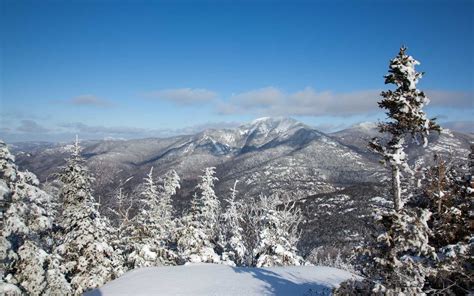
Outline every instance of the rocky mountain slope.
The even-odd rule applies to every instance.
[[[192,184],[205,166],[215,166],[220,180],[217,184],[217,191],[225,192],[235,180],[240,180],[240,194],[257,195],[261,193],[272,194],[280,191],[287,192],[291,190],[296,195],[303,197],[313,194],[334,191],[334,187],[361,182],[377,181],[377,175],[383,170],[378,164],[336,138],[325,134],[294,120],[286,118],[261,118],[235,129],[209,130],[194,135],[160,139],[149,139],[122,141],[102,141],[84,142],[84,155],[93,171],[104,172],[108,175],[117,173],[121,177],[135,176],[135,183],[140,182],[145,173],[153,166],[158,175],[164,174],[168,169],[174,168],[183,179],[185,192],[192,190]],[[31,144],[27,146],[17,144],[13,147],[19,164],[35,173],[44,181],[50,178],[62,163],[66,153],[63,145],[48,145],[43,149]],[[97,174],[101,179],[105,174]]]
[[[126,185],[130,191],[140,183],[152,166],[157,177],[174,168],[182,178],[182,187],[175,199],[175,204],[179,211],[188,207],[188,202],[204,167],[214,166],[219,180],[216,184],[216,192],[222,199],[228,196],[229,191],[235,180],[239,180],[238,187],[239,197],[248,196],[257,198],[261,194],[283,196],[287,199],[296,200],[302,208],[305,216],[302,249],[309,251],[313,246],[341,244],[351,241],[356,241],[366,234],[372,199],[382,195],[384,188],[379,182],[387,171],[378,163],[378,157],[366,149],[367,142],[378,133],[374,124],[361,124],[333,134],[325,134],[300,122],[287,118],[262,118],[234,129],[221,129],[207,130],[197,134],[160,139],[86,141],[81,144],[85,147],[83,152],[92,171],[96,176],[96,196],[100,197],[102,203],[113,203],[113,193],[120,181],[133,177]],[[27,169],[38,175],[42,182],[54,179],[54,174],[63,163],[67,153],[64,145],[47,143],[17,143],[11,147],[17,157],[17,162],[22,169]],[[411,144],[408,148],[410,157],[418,163],[429,163],[433,153],[440,153],[461,162],[467,158],[471,136],[448,131],[432,135],[427,150]]]

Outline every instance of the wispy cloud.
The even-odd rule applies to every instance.
[[[230,97],[229,100],[220,102],[217,107],[218,114],[250,114],[276,116],[345,116],[377,111],[377,106],[378,90],[372,90],[343,93],[337,93],[329,91],[318,92],[310,87],[304,89],[293,93],[287,93],[275,87],[268,87],[260,89],[253,90],[235,95]]]
[[[122,126],[112,126],[110,127],[98,125],[90,125],[79,122],[72,123],[65,123],[58,126],[63,128],[66,132],[92,136],[96,136],[96,138],[102,138],[110,136],[114,137],[133,138],[156,137],[166,137],[180,135],[186,135],[198,133],[207,129],[224,128],[232,128],[241,124],[237,122],[210,122],[191,126],[183,128],[169,129],[153,129]]]
[[[427,90],[426,94],[430,99],[430,106],[436,106],[456,108],[474,108],[474,93],[472,92],[449,91],[435,90]]]
[[[179,105],[188,105],[199,104],[211,101],[217,99],[217,93],[206,89],[181,88],[179,89],[167,89],[150,92],[145,94],[145,98],[154,99],[169,101]]]
[[[84,124],[85,123],[76,122],[74,123],[67,123],[59,125],[60,127],[68,129],[74,132],[80,133],[93,134],[113,134],[117,135],[136,134],[142,134],[147,132],[147,129],[132,127],[128,127],[120,126],[116,127],[96,126]]]
[[[76,106],[83,106],[98,107],[105,108],[114,106],[114,104],[110,101],[100,98],[94,95],[86,94],[88,95],[82,95],[75,97],[72,98],[66,101],[68,104]]]
[[[19,125],[16,130],[20,132],[27,133],[47,133],[51,131],[51,130],[39,124],[35,121],[31,120],[21,120]]]
[[[310,87],[291,93],[284,92],[283,90],[273,87],[267,87],[259,89],[252,90],[234,95],[227,100],[218,102],[216,109],[217,113],[222,115],[235,114],[248,114],[274,116],[334,116],[339,117],[370,114],[380,111],[377,104],[380,99],[380,90],[368,90],[348,92],[318,91]],[[432,90],[426,92],[431,99],[430,106],[437,107],[464,108],[473,108],[473,94],[466,92],[456,92]]]

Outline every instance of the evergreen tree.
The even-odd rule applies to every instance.
[[[231,188],[231,196],[227,200],[228,206],[222,217],[222,228],[220,232],[220,243],[222,246],[224,251],[222,255],[224,261],[229,260],[239,266],[245,265],[245,256],[247,251],[243,240],[242,215],[242,203],[236,200],[237,191],[236,188],[238,181],[235,181],[233,188]]]
[[[133,218],[131,228],[131,237],[130,242],[132,251],[128,256],[128,261],[132,268],[162,265],[165,264],[174,264],[176,260],[176,256],[173,251],[169,249],[170,233],[173,228],[171,200],[170,196],[165,197],[164,194],[170,194],[174,192],[172,186],[176,186],[176,177],[174,174],[172,180],[165,177],[166,187],[163,187],[162,194],[160,194],[158,186],[153,177],[153,168],[151,168],[149,174],[145,177],[140,201],[140,209],[137,215]]]
[[[444,160],[440,156],[434,155],[434,165],[428,168],[425,177],[422,181],[422,196],[423,200],[418,200],[418,206],[426,208],[433,213],[430,224],[433,234],[431,241],[434,247],[441,247],[455,243],[470,236],[469,210],[471,206],[469,199],[469,185],[467,181],[463,176],[463,170],[462,166],[451,165]]]
[[[196,187],[200,194],[195,194],[192,200],[191,208],[188,212],[182,219],[181,225],[178,231],[178,236],[177,245],[179,253],[183,261],[188,262],[220,262],[220,258],[215,251],[218,234],[219,201],[214,191],[214,183],[217,179],[214,175],[215,168],[210,167],[205,169],[200,183]]]
[[[77,138],[71,149],[71,155],[66,161],[66,165],[59,176],[62,183],[61,194],[63,209],[59,222],[62,234],[60,243],[56,249],[57,254],[61,255],[63,259],[62,265],[66,272],[66,278],[70,282],[75,294],[81,294],[85,291],[101,286],[121,273],[121,259],[110,244],[113,233],[107,220],[99,214],[96,203],[91,191],[91,185],[93,179],[84,163],[84,159],[81,156],[81,148]]]
[[[197,201],[198,205],[197,203],[200,218],[202,222],[202,226],[207,235],[214,244],[217,239],[218,229],[219,216],[220,212],[220,203],[215,193],[214,188],[214,182],[219,180],[215,175],[215,167],[209,167],[204,169],[204,173],[201,177],[201,181],[196,187],[199,192],[200,190],[200,197]]]
[[[245,266],[255,266],[255,261],[254,254],[257,247],[259,243],[259,233],[261,221],[261,218],[263,214],[263,209],[262,209],[259,201],[257,202],[255,198],[248,196],[244,196],[242,204],[242,219],[241,223],[243,239],[243,243],[245,247],[246,251],[245,256]]]
[[[57,253],[53,253],[49,256],[48,265],[49,266],[46,277],[48,285],[47,286],[44,295],[72,295],[73,293],[72,287],[65,277],[66,269],[61,263],[63,260]]]
[[[473,192],[468,177],[465,179],[462,166],[450,165],[440,157],[435,154],[433,166],[427,169],[426,177],[423,181],[422,193],[417,205],[433,212],[429,225],[432,232],[429,244],[435,248],[438,260],[434,261],[435,271],[429,275],[425,288],[433,293],[452,295],[465,294],[473,285],[473,281],[471,269],[472,259],[472,254],[474,250],[474,240],[472,234],[472,224]]]
[[[158,188],[153,177],[153,166],[145,178],[141,188],[139,203],[139,211],[133,220],[131,240],[132,251],[128,256],[128,261],[132,268],[155,266],[158,265],[157,258],[157,250],[159,243],[157,240],[161,233],[159,219],[157,216],[158,200]]]
[[[120,180],[119,187],[116,191],[114,195],[115,206],[112,208],[108,208],[115,218],[116,225],[116,229],[114,239],[112,240],[112,244],[114,248],[124,259],[133,251],[131,247],[131,232],[133,228],[133,224],[132,209],[134,206],[134,199],[130,196],[124,192],[124,185],[130,181],[133,178],[131,177],[124,181]],[[133,266],[129,266],[125,259],[124,271],[129,268],[133,268]]]
[[[35,175],[28,172],[20,172],[14,162],[14,158],[10,153],[5,143],[0,140],[0,195],[2,203],[2,227],[0,241],[0,252],[2,267],[4,271],[2,280],[11,285],[16,285],[16,289],[31,295],[39,295],[52,290],[53,282],[47,274],[55,273],[57,279],[64,279],[60,269],[52,263],[52,257],[50,253],[50,245],[48,241],[53,224],[53,212],[50,206],[51,196],[38,188],[39,183]],[[68,284],[62,280],[61,290],[68,292]],[[2,285],[3,289],[9,285]]]
[[[401,170],[411,171],[407,163],[406,155],[404,151],[404,143],[407,135],[417,142],[423,141],[423,147],[426,147],[428,142],[427,137],[432,130],[439,131],[440,127],[432,120],[428,119],[422,109],[429,101],[424,92],[417,89],[416,85],[423,74],[415,71],[415,66],[421,64],[412,57],[406,54],[406,48],[402,47],[398,55],[390,61],[389,72],[385,77],[385,84],[395,84],[397,87],[395,91],[390,90],[381,92],[383,99],[378,103],[380,108],[387,110],[388,122],[380,123],[379,128],[380,133],[389,135],[387,142],[380,138],[375,138],[370,142],[369,147],[382,155],[383,161],[390,166],[392,175],[392,190],[394,207],[396,211],[402,210],[403,206],[401,182],[402,175]]]
[[[402,47],[396,57],[390,61],[389,72],[385,77],[385,84],[393,84],[397,87],[395,91],[389,90],[381,93],[382,99],[379,103],[380,108],[385,109],[389,120],[379,124],[379,133],[388,134],[388,138],[375,138],[369,143],[369,147],[382,156],[382,162],[390,166],[392,178],[392,196],[394,208],[387,210],[378,210],[375,216],[381,233],[376,239],[375,243],[364,248],[364,252],[361,256],[367,260],[363,272],[369,276],[373,282],[364,286],[370,288],[372,293],[383,295],[392,295],[404,293],[410,295],[422,294],[426,277],[431,271],[427,263],[435,258],[434,248],[429,245],[429,238],[431,231],[427,224],[431,216],[430,210],[404,204],[415,194],[411,187],[402,188],[402,171],[408,173],[409,178],[413,176],[413,172],[409,167],[404,149],[405,139],[410,138],[417,143],[422,142],[425,148],[428,143],[428,136],[430,131],[440,131],[440,127],[433,120],[429,120],[422,109],[430,101],[423,92],[417,89],[416,85],[423,74],[416,71],[414,67],[420,63],[406,53],[406,48]],[[402,198],[402,192],[407,194]]]
[[[428,238],[431,233],[427,223],[431,215],[429,210],[404,205],[413,194],[409,187],[402,190],[401,181],[403,177],[402,169],[412,177],[413,171],[409,168],[404,150],[404,141],[408,137],[418,143],[423,142],[423,147],[427,147],[429,131],[440,131],[440,127],[432,120],[428,120],[422,108],[430,102],[424,93],[415,87],[423,73],[416,72],[415,67],[420,63],[406,53],[406,48],[402,47],[398,55],[390,61],[389,72],[385,77],[385,84],[395,84],[397,87],[395,91],[388,90],[381,93],[382,99],[379,103],[380,107],[387,110],[388,122],[379,124],[379,132],[388,133],[389,137],[385,142],[379,138],[373,139],[369,146],[375,151],[381,154],[384,162],[391,167],[392,178],[393,210],[379,212],[376,217],[383,232],[377,237],[375,246],[368,250],[375,262],[371,274],[377,280],[373,292],[384,293],[400,293],[417,294],[422,293],[426,275],[429,271],[424,263],[434,257],[434,250],[429,244]],[[402,198],[402,192],[406,192],[407,196]]]
[[[296,246],[299,239],[299,232],[298,227],[302,219],[300,210],[295,207],[295,203],[287,203],[281,204],[277,198],[269,198],[261,196],[260,205],[261,203],[262,214],[260,218],[259,237],[258,245],[254,251],[255,263],[257,267],[278,266],[297,266],[304,263],[302,257],[298,255]]]
[[[162,180],[162,185],[160,186],[160,190],[158,208],[158,213],[163,230],[162,239],[165,240],[168,245],[171,244],[174,239],[173,237],[176,231],[176,224],[174,218],[174,210],[172,204],[172,198],[180,187],[180,179],[178,174],[173,170],[169,170],[165,175]]]

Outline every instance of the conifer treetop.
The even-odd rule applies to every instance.
[[[413,138],[416,142],[422,142],[425,148],[427,145],[427,137],[431,130],[440,131],[440,127],[435,123],[434,119],[428,119],[423,109],[430,101],[423,91],[419,90],[415,87],[424,73],[416,71],[415,67],[421,64],[411,56],[406,54],[407,47],[402,46],[397,56],[390,61],[388,74],[384,76],[386,84],[394,84],[397,86],[396,90],[383,91],[380,95],[384,98],[378,103],[381,109],[387,109],[386,113],[390,121],[379,125],[380,132],[387,132],[393,135],[395,139],[392,144],[396,145],[405,134],[411,134]]]

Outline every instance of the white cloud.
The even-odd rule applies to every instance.
[[[113,103],[107,100],[96,97],[98,96],[90,95],[82,95],[70,99],[66,102],[69,104],[77,106],[84,106],[103,107],[112,107]]]
[[[287,93],[275,87],[268,87],[240,93],[232,96],[227,100],[218,102],[216,109],[217,113],[226,115],[231,114],[251,114],[261,116],[334,116],[341,117],[375,113],[381,111],[378,107],[377,102],[381,99],[380,94],[381,90],[367,90],[347,92],[317,91],[310,87],[291,93]],[[434,90],[425,92],[431,99],[431,104],[428,106],[438,107],[469,108],[473,108],[473,97],[472,93],[462,92],[438,91]]]
[[[77,133],[98,134],[111,134],[115,135],[130,134],[143,133],[148,130],[142,128],[128,127],[113,127],[97,126],[93,126],[78,122],[75,123],[68,123],[60,125],[60,127],[71,129]]]
[[[77,134],[91,138],[121,137],[126,138],[164,137],[180,135],[194,134],[208,129],[225,128],[232,128],[241,124],[234,122],[210,122],[182,128],[170,129],[157,129],[141,128],[125,126],[112,126],[90,125],[79,122],[74,122],[72,123],[65,123],[58,126],[63,128],[66,133]]]
[[[274,87],[267,87],[261,89],[253,90],[232,96],[228,101],[220,102],[217,107],[217,112],[221,114],[250,114],[274,116],[345,116],[377,111],[377,102],[380,90],[372,90],[344,93],[335,93],[330,91],[318,92],[310,87],[304,89],[293,93],[286,93],[279,89]]]
[[[17,131],[24,133],[46,133],[51,131],[51,130],[39,124],[35,121],[31,120],[21,120],[20,123],[19,128],[18,126]]]
[[[456,108],[474,108],[474,94],[471,92],[449,91],[433,90],[429,90],[425,93],[430,99],[430,106],[436,106]]]
[[[176,104],[183,105],[201,104],[202,103],[209,102],[217,98],[217,93],[206,89],[179,88],[181,89],[167,89],[155,91],[145,94],[146,97],[152,99],[164,100],[172,102]]]

